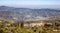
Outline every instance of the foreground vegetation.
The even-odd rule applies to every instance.
[[[35,27],[37,26],[33,27],[24,27],[22,24],[22,26],[18,23],[17,23],[6,21],[1,20],[0,23],[0,33],[60,33],[60,26],[54,26],[56,27],[50,26],[49,27],[47,26],[41,27],[43,26]]]

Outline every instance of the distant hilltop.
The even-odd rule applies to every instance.
[[[5,6],[0,6],[0,19],[13,20],[13,21],[16,20],[20,21],[21,20],[29,21],[30,20],[42,20],[55,19],[53,18],[58,19],[56,18],[60,19],[60,10],[52,9],[45,8],[47,9],[43,8],[44,9],[37,9],[25,8],[18,8]]]

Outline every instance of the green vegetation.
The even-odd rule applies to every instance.
[[[60,26],[50,27],[51,26],[47,27],[49,26],[39,27],[25,27],[22,25],[24,27],[21,27],[21,24],[8,21],[5,21],[1,20],[0,23],[0,33],[60,33]],[[56,32],[56,30],[57,30],[57,31]]]

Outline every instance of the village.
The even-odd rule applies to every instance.
[[[49,22],[40,21],[36,22],[26,22],[23,24],[25,28],[26,27],[40,27],[43,26],[41,27],[49,26],[47,27],[51,26],[53,27],[56,26],[60,26],[60,22]]]
[[[37,26],[35,27],[44,26],[47,24],[48,25],[52,25],[50,26],[54,25],[51,23],[47,23],[42,21],[40,22],[36,22],[28,23],[24,23],[24,26],[27,27],[32,27]]]

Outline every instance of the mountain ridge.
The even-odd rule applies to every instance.
[[[25,8],[18,8],[5,6],[0,6],[0,17],[3,17],[4,18],[10,20],[45,20],[52,17],[56,17],[59,16],[60,18],[60,10],[51,9],[45,8],[47,9],[37,9]],[[2,18],[1,18],[1,19],[2,19]]]

